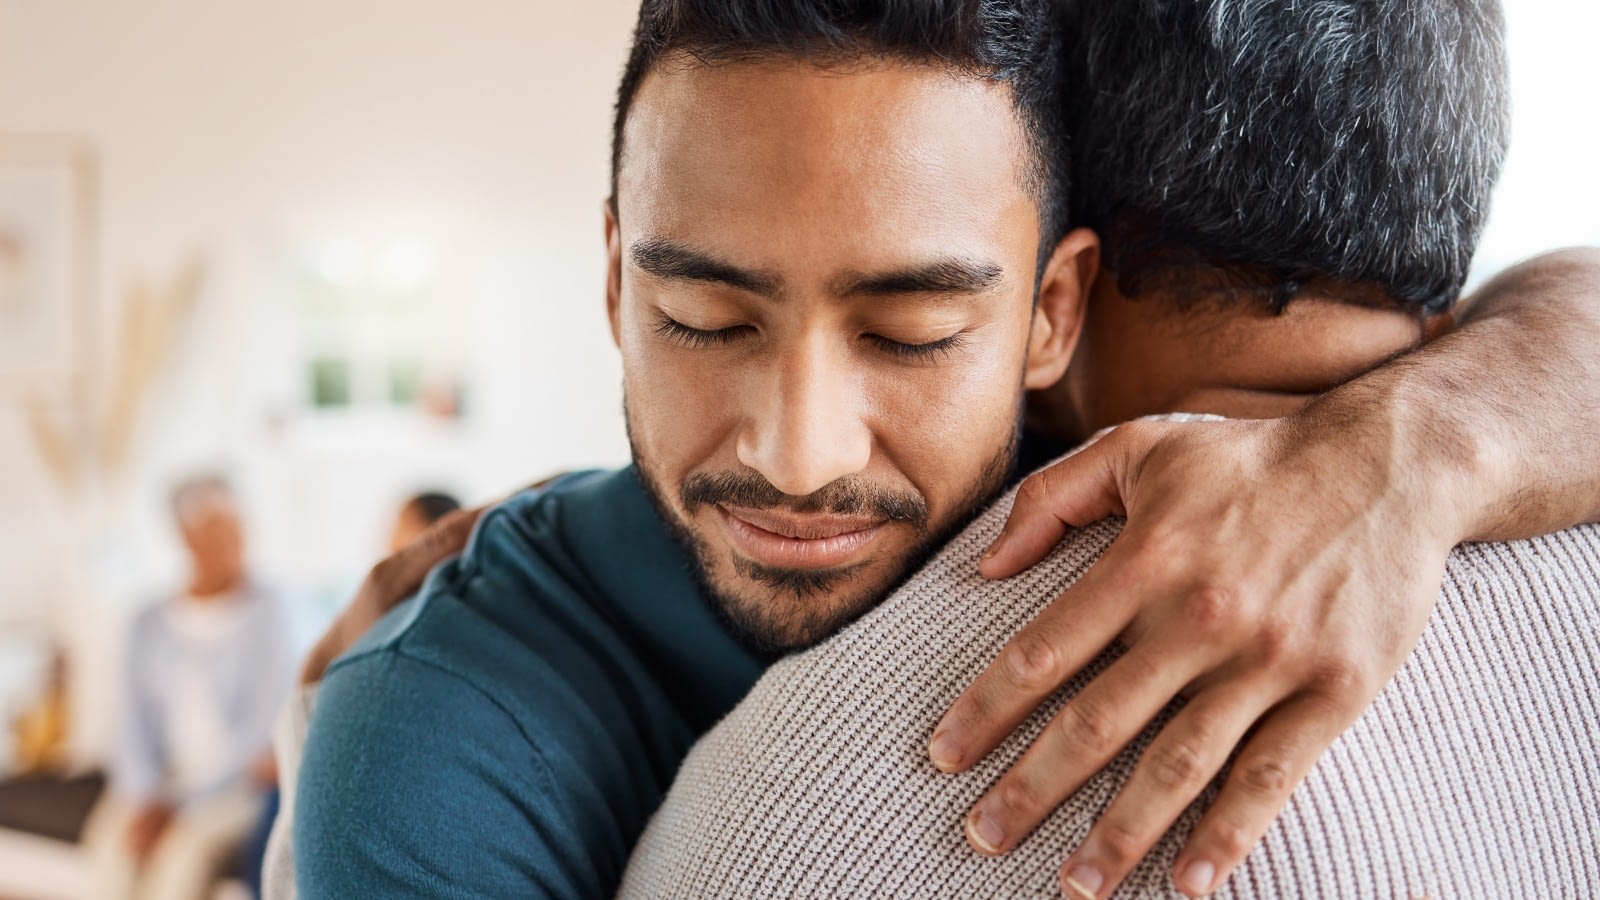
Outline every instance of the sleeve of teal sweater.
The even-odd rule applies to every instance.
[[[723,632],[703,602],[630,471],[571,478],[539,494],[522,495],[486,514],[463,556],[434,570],[420,595],[394,609],[329,670],[319,691],[302,758],[293,816],[297,887],[306,900],[358,897],[486,897],[597,898],[612,896],[635,843],[696,734],[734,703],[759,670]]]
[[[596,871],[595,840],[611,829],[589,819],[603,809],[556,782],[531,740],[492,698],[459,676],[391,649],[347,661],[320,691],[316,718],[340,727],[310,730],[302,766],[294,836],[299,893],[308,900],[356,897],[603,897],[616,876]]]

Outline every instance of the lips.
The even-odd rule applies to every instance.
[[[760,564],[781,568],[834,568],[856,561],[886,524],[886,520],[823,514],[802,515],[776,510],[760,510],[719,504],[715,507],[735,545],[745,556]]]

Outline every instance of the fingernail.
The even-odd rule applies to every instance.
[[[1003,828],[991,817],[980,810],[972,812],[967,821],[967,831],[969,838],[985,852],[996,854],[1000,853],[1000,846],[1004,839]]]
[[[948,733],[936,734],[930,746],[929,752],[930,758],[935,767],[947,773],[955,770],[961,762],[961,753],[960,744],[954,736]]]
[[[998,555],[999,551],[1006,539],[1006,535],[1003,531],[988,548],[982,556],[980,561],[986,561],[993,558]]]
[[[1209,893],[1215,876],[1215,865],[1205,860],[1197,860],[1190,863],[1184,868],[1178,881],[1178,887],[1185,892],[1193,894],[1204,894]]]
[[[1085,864],[1076,864],[1070,868],[1064,878],[1065,885],[1069,892],[1084,900],[1095,900],[1104,882],[1104,878],[1098,870]]]

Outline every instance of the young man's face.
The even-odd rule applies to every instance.
[[[869,63],[832,70],[784,59],[704,67],[677,58],[657,67],[640,88],[626,125],[616,221],[608,220],[610,317],[623,358],[628,424],[636,463],[667,519],[689,546],[704,583],[739,630],[771,650],[814,643],[873,604],[1000,488],[1013,462],[1023,392],[1059,379],[1075,333],[1081,289],[1093,273],[1093,238],[1071,235],[1046,268],[1037,316],[1034,307],[1040,207],[1023,185],[1031,150],[1006,86],[931,66]]]

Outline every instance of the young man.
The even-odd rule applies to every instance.
[[[1101,559],[1148,538],[1108,521],[1064,533],[1060,517],[1087,525],[1123,498],[1045,495],[1039,486],[1095,472],[1139,431],[1231,429],[1238,423],[1167,425],[1138,422],[1028,481],[1015,501],[996,504],[881,606],[819,646],[775,664],[728,717],[696,745],[634,855],[622,894],[649,898],[724,896],[1012,897],[1064,891],[1071,897],[1212,893],[1243,897],[1562,895],[1594,881],[1600,831],[1588,799],[1600,792],[1600,759],[1591,724],[1600,719],[1600,684],[1590,662],[1600,649],[1600,530],[1591,525],[1527,543],[1465,546],[1449,559],[1443,601],[1415,652],[1375,703],[1331,749],[1253,854],[1227,879],[1261,834],[1247,823],[1251,804],[1276,811],[1303,776],[1270,755],[1285,732],[1268,724],[1233,762],[1226,795],[1212,779],[1256,717],[1239,695],[1342,729],[1327,699],[1257,677],[1206,678],[1171,663],[1182,647],[1224,648],[1253,619],[1222,593],[1186,606],[1177,633],[1125,603],[1045,607],[1065,583],[1092,584]],[[1250,416],[1284,416],[1422,339],[1430,318],[1454,304],[1505,142],[1498,14],[1493,4],[1406,3],[1409,47],[1383,14],[1346,27],[1342,43],[1299,41],[1331,23],[1332,5],[1236,11],[1220,20],[1197,20],[1205,3],[1083,4],[1070,35],[1083,62],[1078,197],[1118,270],[1092,291],[1083,338],[1064,382],[1036,398],[1039,415],[1082,433],[1154,412],[1198,411]],[[964,722],[944,709],[1020,629],[1019,646],[1048,646],[1038,633],[1064,627],[1096,659],[1053,697],[1061,679],[1002,656],[964,702],[1003,706],[1009,722],[942,774],[925,753]],[[1218,137],[1222,122],[1247,121],[1264,94],[1360,91],[1362,102],[1337,104],[1354,118],[1401,109],[1449,110],[1453,119],[1430,126],[1399,115],[1369,154],[1351,154],[1316,123],[1316,106],[1280,102],[1269,119]],[[1284,667],[1327,665],[1299,622],[1281,620],[1262,652]],[[1354,639],[1409,650],[1424,622],[1398,616]],[[1368,70],[1330,86],[1322,74],[1354,55]],[[1385,235],[1412,235],[1410,254],[1387,254]],[[1020,571],[1048,554],[1044,564],[1009,582],[981,580]],[[1515,284],[1488,286],[1478,302],[1493,303]],[[1180,847],[1202,820],[1212,836]],[[1375,517],[1384,540],[1409,541]],[[1132,719],[1133,746],[1117,729]]]
[[[300,779],[295,840],[300,890],[309,896],[453,889],[492,895],[601,896],[614,890],[632,844],[692,740],[712,724],[759,674],[762,658],[721,625],[724,614],[766,650],[820,639],[816,624],[866,609],[1003,487],[1013,463],[1024,391],[1053,384],[1067,367],[1068,322],[1092,271],[1094,239],[1084,231],[1066,237],[1065,151],[1052,3],[980,3],[974,22],[927,22],[890,9],[873,37],[834,32],[819,8],[788,7],[787,45],[763,44],[766,23],[745,20],[739,4],[642,8],[640,39],[622,86],[614,207],[608,211],[611,322],[625,362],[627,417],[637,468],[573,479],[488,514],[472,555],[434,580],[419,603],[330,671],[320,693]],[[675,535],[687,544],[710,602],[684,567]],[[782,608],[769,627],[762,608]],[[841,405],[845,384],[861,389]]]
[[[624,361],[637,478],[632,470],[568,480],[491,512],[466,556],[329,671],[306,751],[296,835],[302,888],[315,895],[350,892],[604,895],[613,890],[628,850],[692,739],[733,704],[764,661],[728,636],[718,612],[760,648],[803,646],[871,606],[1004,484],[1025,390],[1052,385],[1064,371],[1084,288],[1093,274],[1093,236],[1065,231],[1057,35],[1049,3],[776,4],[645,3],[619,106],[608,308]],[[1370,487],[1365,476],[1324,482],[1357,493]],[[705,587],[706,605],[672,535],[678,536]],[[1318,603],[1342,596],[1312,587]]]

